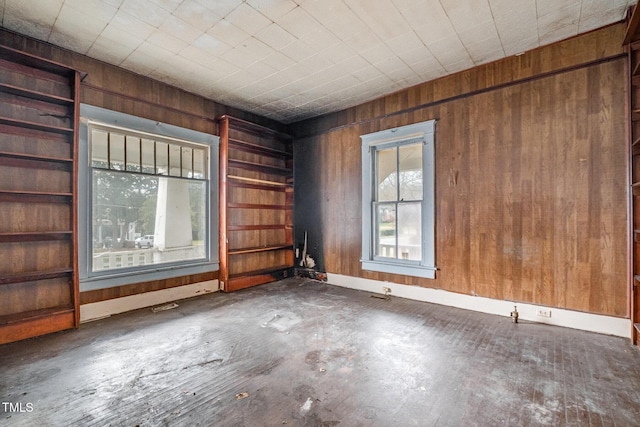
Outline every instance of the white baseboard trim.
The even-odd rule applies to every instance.
[[[631,319],[580,312],[558,308],[535,305],[461,294],[438,289],[398,284],[331,273],[327,273],[328,283],[338,286],[381,294],[383,286],[391,289],[391,295],[404,298],[443,305],[485,313],[509,317],[515,305],[521,320],[548,324],[627,338],[631,337]],[[539,309],[549,310],[551,314],[550,318],[536,316]]]
[[[147,307],[206,294],[207,293],[219,291],[219,280],[212,280],[188,285],[180,286],[113,299],[93,303],[85,304],[80,306],[80,319],[81,323],[108,317],[112,315]]]

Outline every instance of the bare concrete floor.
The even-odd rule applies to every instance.
[[[510,319],[395,298],[385,302],[367,293],[344,289],[317,282],[295,278],[231,294],[218,293],[180,302],[177,309],[156,313],[146,309],[82,325],[81,329],[2,346],[0,351],[0,426],[461,426],[539,426],[543,425],[608,426],[640,426],[640,353],[624,339],[537,324],[511,324]]]

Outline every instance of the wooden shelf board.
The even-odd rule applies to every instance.
[[[69,239],[73,233],[72,231],[43,231],[41,232],[26,232],[4,233],[0,233],[0,242],[26,242],[41,241],[64,240]]]
[[[51,279],[65,277],[69,276],[73,273],[73,269],[67,268],[69,269],[61,269],[46,271],[37,271],[25,272],[17,274],[5,275],[0,277],[0,285],[4,285],[13,283],[28,282],[34,281]]]
[[[4,156],[9,157],[32,160],[36,160],[46,162],[53,162],[66,164],[73,163],[73,159],[69,158],[63,158],[47,156],[43,156],[25,153],[21,153],[9,152],[0,151],[0,157]]]
[[[65,306],[28,312],[7,316],[0,316],[0,344],[8,343],[60,331],[74,328],[76,326],[74,310],[73,306]]]
[[[257,225],[253,224],[251,225],[228,225],[228,231],[242,231],[265,230],[275,230],[286,229],[288,225],[282,224],[275,224]]]
[[[0,91],[40,101],[48,102],[53,103],[59,105],[69,105],[74,103],[73,99],[63,97],[55,95],[32,90],[11,85],[3,83],[0,83]]]
[[[241,273],[230,276],[226,283],[224,283],[224,291],[229,292],[239,290],[258,285],[275,281],[289,276],[288,271],[294,268],[292,266],[279,266],[270,268]]]
[[[272,273],[279,272],[285,270],[295,268],[292,266],[281,265],[277,266],[255,270],[232,274],[229,275],[230,278],[236,278],[253,276]]]
[[[292,136],[272,129],[268,128],[264,126],[230,116],[224,115],[219,118],[219,120],[228,120],[230,129],[235,130],[246,131],[261,136],[268,135],[285,140],[287,142],[292,141]],[[239,129],[235,128],[232,124],[237,126]]]
[[[21,127],[36,130],[46,131],[64,134],[73,134],[74,131],[73,128],[66,128],[57,126],[38,123],[4,117],[0,117],[0,124],[4,124],[12,126]]]
[[[69,306],[64,306],[35,310],[24,312],[8,315],[0,316],[0,325],[5,325],[27,321],[51,316],[60,314],[73,313],[74,309],[72,305],[67,305]]]
[[[259,186],[263,189],[269,187],[276,188],[280,188],[282,192],[286,187],[292,187],[292,184],[288,183],[284,183],[275,181],[262,180],[258,179],[250,178],[234,175],[227,175],[227,179],[233,181],[244,183],[244,185],[236,184],[232,182],[229,182],[230,185],[234,185],[241,186],[245,188],[252,188],[247,185],[252,184],[255,186]]]
[[[253,153],[266,155],[270,157],[283,158],[292,158],[292,153],[286,151],[260,145],[232,138],[228,138],[229,146],[239,150]]]
[[[30,155],[0,152],[0,164],[6,166],[13,167],[37,169],[43,169],[56,170],[71,171],[73,166],[72,160],[68,159],[56,159]]]
[[[250,162],[246,161],[233,159],[229,159],[228,164],[229,168],[237,168],[251,171],[255,171],[272,174],[275,174],[283,176],[288,177],[292,175],[292,170],[287,168]]]
[[[0,190],[0,201],[5,201],[27,203],[69,203],[72,198],[72,193],[66,193],[43,192],[27,191],[16,191]]]
[[[277,205],[259,204],[237,203],[228,203],[227,206],[228,208],[243,209],[251,209],[274,210],[289,210],[294,207],[290,205]]]
[[[293,244],[284,244],[282,245],[266,246],[260,247],[256,247],[233,249],[229,249],[228,252],[229,255],[237,255],[263,252],[285,250],[293,250]]]

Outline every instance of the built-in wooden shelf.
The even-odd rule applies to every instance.
[[[283,245],[265,246],[248,248],[234,249],[229,249],[228,254],[231,255],[237,255],[255,253],[274,251],[285,250],[293,250],[292,245],[288,244],[281,244]]]
[[[276,280],[286,276],[288,270],[294,266],[293,219],[293,154],[292,137],[260,125],[223,115],[218,121],[221,141],[220,155],[221,159],[220,235],[232,235],[233,247],[229,247],[229,240],[222,238],[220,242],[220,280],[225,291],[232,291]],[[230,224],[230,218],[240,218],[236,215],[243,215],[242,225]],[[268,231],[260,234],[259,242],[254,231]],[[229,256],[233,257],[233,263],[229,263]],[[259,173],[260,179],[251,174]],[[260,220],[271,224],[259,224]],[[271,218],[263,217],[263,213]]]
[[[63,134],[74,134],[74,128],[63,127],[39,123],[21,120],[5,117],[0,117],[0,124],[2,124],[19,127],[36,130],[52,132]]]
[[[43,271],[35,271],[4,275],[0,276],[0,285],[12,284],[13,283],[28,282],[66,277],[70,277],[73,273],[73,269],[68,268],[66,269],[62,269]]]

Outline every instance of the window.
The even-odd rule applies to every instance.
[[[218,138],[214,136],[94,107],[81,105],[81,153],[88,161],[80,167],[80,189],[79,218],[87,226],[80,229],[81,244],[85,246],[80,257],[81,273],[81,289],[86,290],[156,279],[161,271],[164,278],[174,275],[192,274],[217,269],[217,179]]]
[[[362,269],[429,278],[435,278],[434,199],[435,170],[434,165],[434,136],[435,120],[399,127],[362,136],[362,178],[363,186]]]

